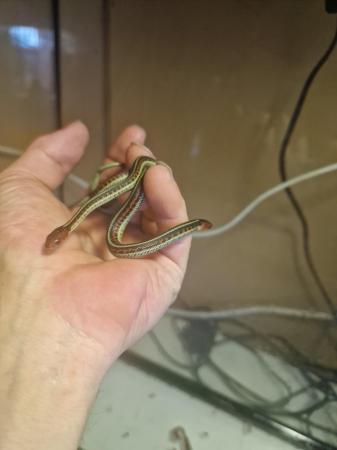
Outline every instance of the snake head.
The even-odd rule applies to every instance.
[[[45,248],[48,250],[53,250],[59,246],[68,236],[69,232],[68,228],[64,227],[65,226],[60,226],[54,230],[47,236],[45,244]]]

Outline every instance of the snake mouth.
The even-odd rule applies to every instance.
[[[53,250],[55,249],[68,237],[69,231],[68,229],[62,226],[60,226],[51,232],[47,237],[45,243],[45,248],[48,250]]]

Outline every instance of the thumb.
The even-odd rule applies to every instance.
[[[55,132],[41,136],[33,142],[19,159],[12,164],[11,169],[25,172],[33,177],[38,179],[52,190],[56,189],[63,182],[65,177],[72,169],[82,156],[89,138],[88,130],[83,123],[77,121]]]

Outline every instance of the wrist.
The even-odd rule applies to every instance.
[[[57,316],[50,314],[44,301],[33,301],[34,308],[31,307],[29,298],[25,298],[26,303],[15,309],[13,301],[6,302],[9,308],[4,308],[7,317],[0,317],[0,447],[9,450],[17,450],[23,448],[27,450],[41,450],[47,448],[51,450],[68,450],[76,449],[90,406],[96,394],[100,382],[108,365],[108,358],[100,346],[85,335],[81,335]]]

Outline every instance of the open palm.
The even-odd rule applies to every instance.
[[[173,301],[181,286],[189,253],[190,239],[186,238],[155,255],[142,259],[133,260],[112,258],[104,242],[108,217],[100,212],[95,212],[54,252],[49,254],[44,251],[45,237],[56,227],[67,221],[72,214],[52,193],[61,183],[81,157],[88,139],[88,133],[83,124],[77,122],[61,130],[37,139],[20,158],[0,175],[0,249],[13,263],[18,280],[22,282],[30,297],[44,297],[51,315],[57,315],[79,333],[83,333],[101,344],[115,357],[153,326]],[[187,219],[184,201],[174,180],[168,170],[162,166],[156,166],[149,169],[144,180],[144,188],[148,209],[139,215],[126,236],[127,240],[139,241],[143,234],[160,232]],[[106,158],[116,160],[129,166],[135,158],[143,154],[150,154],[140,145],[131,145],[132,142],[143,143],[146,136],[141,128],[134,126],[126,129],[120,136],[109,152]]]

